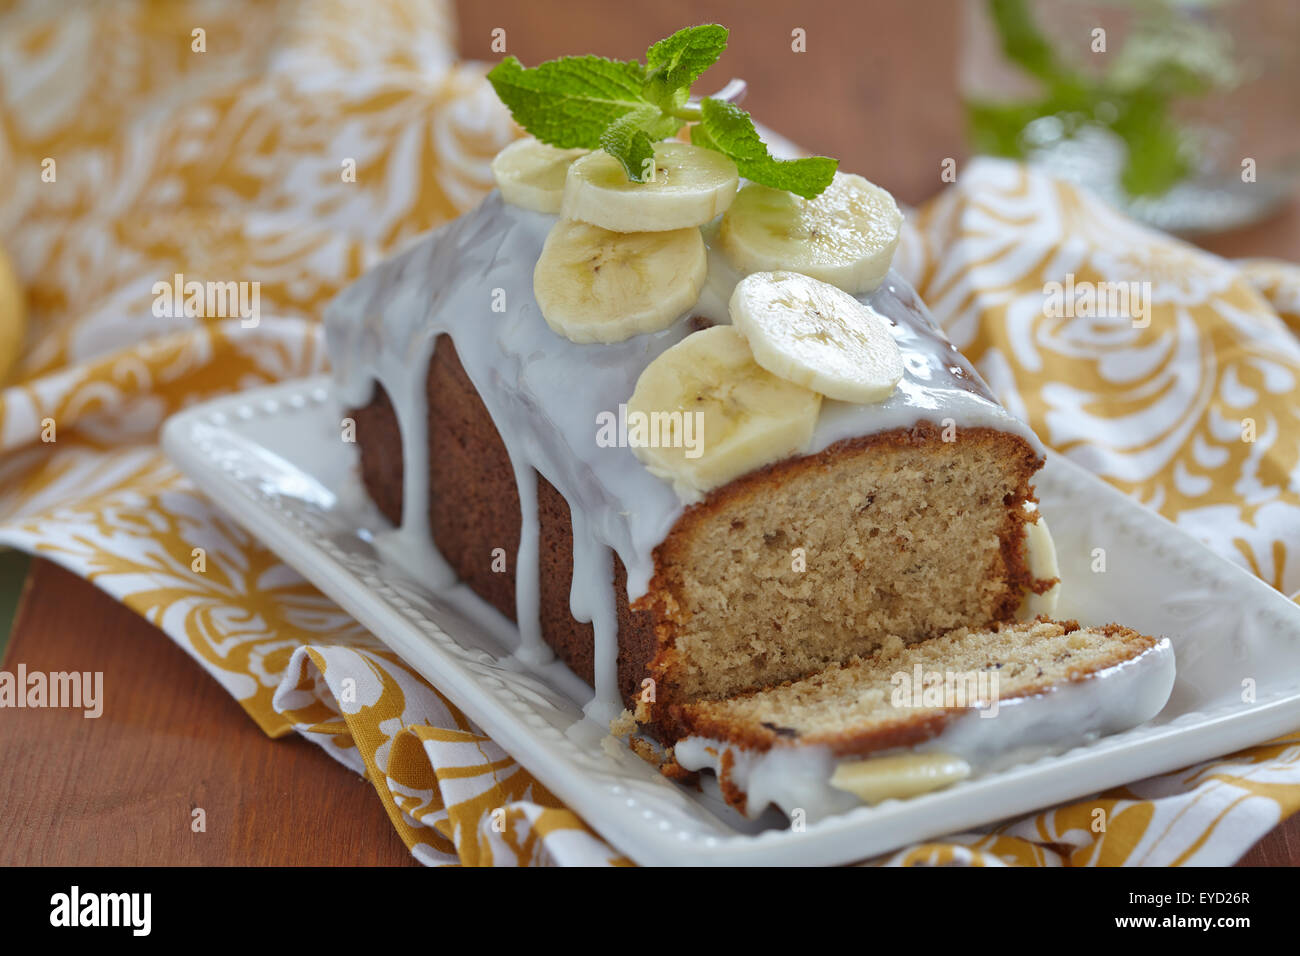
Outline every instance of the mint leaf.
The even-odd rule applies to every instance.
[[[666,110],[673,109],[683,104],[690,87],[700,75],[712,65],[726,48],[729,32],[726,28],[716,24],[707,24],[683,29],[654,44],[647,50],[645,59],[648,72],[644,93],[645,98]]]
[[[609,126],[624,115],[647,105],[642,93],[645,83],[645,70],[639,63],[615,61],[595,56],[565,57],[525,69],[517,58],[508,56],[488,73],[489,80],[517,123],[542,142],[562,148],[582,147],[592,149],[600,147],[602,135]]]
[[[808,199],[815,198],[829,185],[838,166],[837,160],[821,156],[790,160],[780,160],[771,156],[758,134],[748,114],[733,104],[708,97],[701,102],[701,122],[690,129],[693,144],[723,152],[735,162],[740,175],[754,182],[774,188],[787,190]]]
[[[674,136],[683,124],[681,119],[664,114],[655,106],[647,105],[625,114],[609,126],[601,137],[600,146],[621,163],[629,179],[634,182],[643,182],[653,167],[654,145],[656,141]]]

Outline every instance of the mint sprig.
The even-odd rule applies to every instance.
[[[772,157],[745,110],[724,101],[705,99],[697,106],[690,105],[690,86],[716,61],[727,46],[728,29],[714,23],[686,28],[650,46],[644,62],[610,60],[595,56],[561,57],[528,69],[510,55],[489,72],[488,78],[517,123],[542,142],[562,148],[603,149],[618,160],[631,181],[642,183],[653,168],[653,143],[676,136],[684,125],[691,122],[691,142],[722,153],[734,161],[742,177],[812,199],[829,186],[838,162],[825,156],[782,161]]]

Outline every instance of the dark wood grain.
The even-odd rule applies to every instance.
[[[105,704],[101,718],[85,719],[79,711],[52,709],[3,710],[0,717],[0,865],[193,865],[369,865],[414,863],[394,830],[372,785],[299,736],[269,740],[222,687],[155,627],[87,582],[45,560],[34,561],[3,666],[11,673],[21,661],[32,671],[103,671]],[[206,812],[206,832],[191,831],[191,812],[197,806]]]
[[[1265,836],[1236,864],[1245,867],[1280,866],[1300,866],[1300,815],[1293,815]]]

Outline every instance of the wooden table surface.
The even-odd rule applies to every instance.
[[[98,721],[59,709],[5,711],[0,745],[0,864],[412,864],[371,786],[299,737],[269,741],[222,688],[161,632],[84,581],[43,560],[34,561],[4,661],[4,669],[103,671],[108,705]],[[783,0],[728,2],[666,0],[634,5],[587,0],[481,0],[459,3],[461,47],[467,57],[489,59],[492,28],[506,28],[508,49],[527,63],[565,53],[592,51],[623,57],[638,56],[650,42],[686,24],[714,20],[732,27],[732,44],[712,76],[743,76],[751,84],[746,106],[764,122],[811,149],[840,157],[846,166],[892,189],[903,201],[918,203],[940,189],[939,165],[944,157],[965,158],[955,83],[959,0],[789,4]],[[1294,205],[1266,224],[1203,243],[1224,256],[1269,255],[1300,261],[1300,210]],[[1267,835],[1242,861],[1243,866],[1300,864],[1299,815]],[[809,52],[795,55],[788,49],[791,29],[806,29]],[[198,806],[206,811],[206,833],[191,832],[191,813]]]

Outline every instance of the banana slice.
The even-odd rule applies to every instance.
[[[491,170],[504,200],[513,205],[540,212],[554,214],[560,211],[568,169],[575,160],[589,152],[585,149],[562,149],[545,144],[532,137],[527,137],[513,142],[498,153],[491,163]]]
[[[837,172],[829,188],[811,201],[787,192],[751,183],[741,190],[720,224],[719,240],[726,257],[744,273],[789,269],[831,283],[852,294],[869,292],[880,284],[887,273],[899,240],[902,216],[891,194],[859,176]]]
[[[655,168],[652,180],[641,183],[630,182],[620,162],[604,151],[594,152],[574,162],[568,171],[561,215],[620,232],[659,231],[701,226],[729,208],[739,185],[735,163],[717,151],[678,142],[663,142],[655,146]]]
[[[560,220],[549,233],[533,273],[534,294],[543,315],[552,330],[576,343],[613,343],[668,327],[696,303],[707,274],[707,256],[702,236],[697,228],[661,232],[615,233],[587,223]]]
[[[919,754],[913,753],[842,763],[836,768],[830,782],[833,787],[854,794],[867,803],[874,804],[887,799],[904,799],[946,787],[969,776],[972,770],[965,760],[951,755],[932,753]]]
[[[860,403],[881,402],[891,394],[904,373],[903,358],[885,317],[833,285],[793,272],[758,272],[741,279],[732,293],[729,308],[733,324],[746,338],[759,365],[775,375],[838,400]]]
[[[694,333],[658,356],[642,373],[627,406],[629,445],[651,473],[672,483],[680,498],[688,502],[700,500],[704,493],[771,462],[788,457],[808,446],[818,415],[822,398],[815,392],[775,377],[756,363],[745,339],[733,326],[717,326]]]

